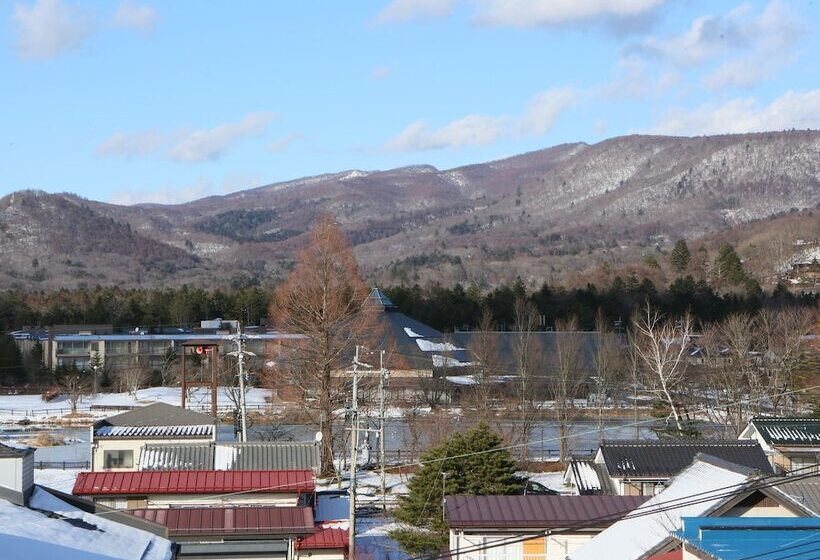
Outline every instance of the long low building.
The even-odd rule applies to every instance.
[[[244,506],[240,507],[204,507],[150,508],[136,509],[130,512],[138,518],[167,527],[169,537],[179,546],[179,557],[232,559],[237,558],[290,559],[295,557],[297,544],[300,539],[313,536],[317,532],[311,507],[263,506]]]

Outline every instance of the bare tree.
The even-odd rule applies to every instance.
[[[577,318],[573,316],[569,319],[556,321],[555,345],[548,379],[554,402],[554,410],[558,427],[559,449],[559,460],[563,462],[567,459],[570,447],[570,440],[572,425],[577,413],[575,402],[584,381],[582,340],[578,328]]]
[[[535,382],[536,364],[538,352],[534,338],[534,332],[538,325],[538,317],[537,310],[531,301],[519,297],[515,302],[514,315],[512,348],[516,364],[516,373],[518,377],[517,396],[519,414],[516,438],[519,445],[520,455],[519,460],[525,464],[528,460],[528,445],[539,407],[538,393]]]
[[[63,376],[59,384],[60,390],[67,395],[71,408],[72,414],[76,414],[78,406],[82,399],[89,391],[89,382],[83,374],[76,372],[70,372]]]
[[[498,357],[496,341],[493,334],[494,324],[492,313],[488,308],[484,308],[481,315],[476,335],[469,349],[473,358],[472,373],[475,382],[465,394],[464,398],[467,409],[475,411],[475,419],[476,423],[483,421],[489,424],[493,416],[494,391],[497,389]]]
[[[794,398],[783,394],[794,389],[796,373],[803,353],[805,341],[804,337],[811,325],[812,315],[810,311],[804,308],[790,308],[773,311],[765,309],[759,313],[761,364],[767,380],[767,390],[770,396],[772,406],[780,413],[794,410]]]
[[[140,363],[135,363],[119,370],[117,375],[117,379],[120,390],[128,393],[133,396],[136,396],[137,391],[145,384],[149,377],[148,371]]]
[[[678,320],[672,320],[665,317],[647,302],[641,310],[636,311],[632,322],[635,333],[633,344],[640,364],[657,397],[661,399],[670,407],[678,432],[683,434],[683,424],[676,397],[676,389],[683,379],[688,365],[688,345],[692,335],[693,321],[691,314],[687,313]]]
[[[303,337],[289,344],[285,370],[277,373],[287,375],[288,380],[316,398],[305,402],[306,409],[323,433],[321,465],[322,475],[334,475],[333,452],[336,435],[334,428],[337,410],[343,407],[347,395],[345,378],[339,374],[348,368],[356,345],[365,341],[376,330],[375,307],[366,304],[368,289],[362,280],[350,245],[333,217],[324,214],[317,221],[310,233],[308,245],[297,252],[295,266],[285,282],[278,287],[270,307],[271,315],[280,330]]]
[[[623,383],[625,363],[623,352],[620,344],[601,309],[599,309],[596,315],[595,325],[596,329],[594,353],[593,357],[596,389],[596,406],[598,410],[598,439],[600,444],[603,439],[604,427],[604,411],[608,399],[612,398],[613,406],[617,406],[617,398]]]
[[[167,387],[176,379],[179,367],[179,356],[174,349],[173,346],[169,346],[163,354],[159,370],[162,385]]]
[[[702,352],[705,371],[704,409],[715,425],[723,428],[727,436],[736,437],[744,428],[750,418],[758,409],[765,386],[761,382],[761,376],[753,360],[753,355],[756,324],[754,318],[746,314],[735,314],[728,317],[720,324],[713,324],[703,329],[700,345]]]

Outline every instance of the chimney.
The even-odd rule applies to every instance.
[[[34,482],[33,472],[34,468],[34,449],[26,446],[9,444],[0,444],[0,497],[8,500],[17,505],[26,506],[33,490]]]

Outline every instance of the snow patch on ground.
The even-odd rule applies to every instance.
[[[78,474],[83,471],[76,469],[34,469],[34,480],[35,484],[53,489],[70,494],[72,491]]]
[[[99,393],[94,396],[83,396],[76,411],[85,414],[88,420],[107,417],[122,412],[115,409],[102,409],[98,407],[134,407],[161,402],[176,405],[181,403],[181,389],[177,387],[155,387],[138,390],[135,395],[127,393]],[[0,423],[16,423],[21,421],[42,422],[63,418],[71,413],[71,406],[66,396],[62,395],[51,401],[45,403],[39,395],[0,395]],[[245,399],[250,408],[267,406],[271,390],[259,388],[250,388]],[[189,408],[204,411],[209,407],[210,397],[207,391],[193,391],[191,395]],[[232,388],[221,387],[218,399],[221,404],[220,409],[231,408],[228,394]]]

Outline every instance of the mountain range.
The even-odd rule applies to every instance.
[[[532,283],[548,279],[560,281],[606,263],[613,266],[638,261],[648,253],[664,253],[679,238],[695,240],[792,213],[820,208],[820,131],[787,131],[783,132],[695,137],[622,136],[594,144],[570,143],[495,161],[445,170],[423,165],[380,171],[353,170],[292,180],[179,204],[116,205],[71,195],[19,190],[0,199],[0,287],[40,289],[114,283],[122,286],[205,285],[241,285],[280,278],[292,267],[295,249],[304,242],[307,229],[319,212],[333,212],[353,243],[363,271],[372,280],[386,283],[440,281],[474,282],[487,286],[519,276]]]

